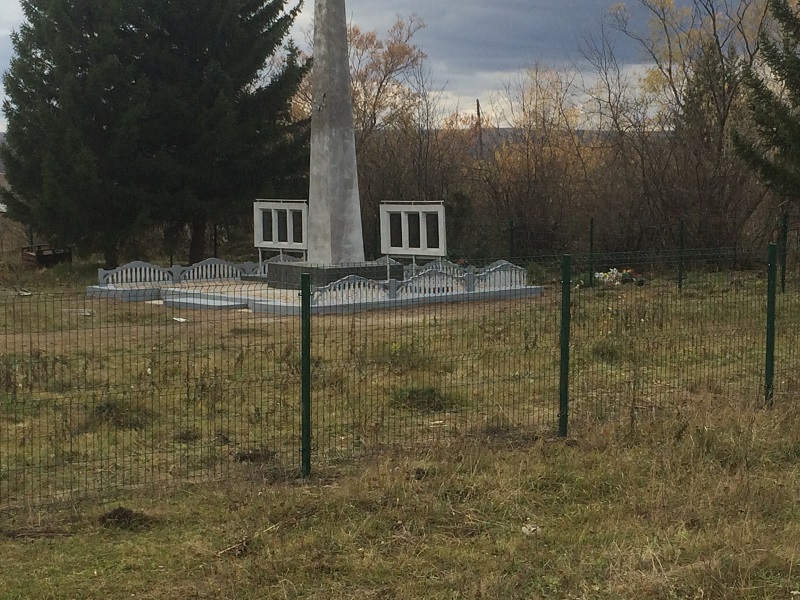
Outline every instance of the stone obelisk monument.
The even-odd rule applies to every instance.
[[[308,234],[308,263],[336,265],[364,262],[364,252],[358,182],[348,52],[345,0],[315,0],[314,23],[314,58],[312,75],[313,97],[311,123],[311,147]]]

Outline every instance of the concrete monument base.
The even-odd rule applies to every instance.
[[[404,270],[403,265],[394,261],[389,266],[383,261],[376,261],[356,263],[344,265],[320,265],[301,261],[299,262],[275,262],[269,263],[266,275],[257,275],[243,276],[242,281],[256,281],[265,282],[271,287],[282,289],[300,289],[301,273],[309,273],[311,277],[311,285],[315,287],[322,287],[351,275],[356,275],[363,278],[378,281],[384,281],[388,279],[402,280],[404,276]]]

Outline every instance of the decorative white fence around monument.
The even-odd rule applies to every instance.
[[[189,267],[178,267],[182,269],[179,275],[181,282],[210,281],[238,280],[244,275],[255,275],[259,266],[252,262],[248,262],[237,264],[214,258],[210,258]]]
[[[498,261],[488,266],[481,271],[475,274],[473,291],[488,291],[521,287],[527,285],[527,270],[506,261]]]
[[[259,265],[251,262],[235,263],[215,258],[211,258],[187,267],[177,265],[170,267],[162,267],[149,263],[138,261],[126,264],[112,270],[98,269],[98,284],[105,285],[152,284],[171,283],[176,284],[181,282],[239,280],[243,275],[258,275]]]
[[[385,302],[394,298],[394,290],[396,290],[396,281],[377,281],[368,279],[355,275],[350,275],[316,290],[312,298],[312,303],[319,306],[344,305],[368,302]]]
[[[497,289],[525,285],[526,270],[506,261],[498,261],[476,272],[472,267],[466,268],[444,259],[439,259],[418,267],[416,273],[400,283],[398,291],[415,289],[422,293],[450,293],[462,291]],[[259,265],[253,262],[235,263],[211,257],[195,265],[164,267],[141,261],[132,262],[112,270],[98,269],[98,284],[105,285],[178,283],[184,282],[237,280],[244,276],[259,275]],[[272,257],[262,265],[264,271],[270,263],[284,261],[299,261],[295,256]],[[474,284],[470,280],[471,274]]]
[[[527,273],[525,269],[504,261],[499,261],[479,270],[470,267],[464,268],[443,258],[424,265],[413,275],[403,280],[390,279],[381,281],[351,275],[314,290],[311,304],[320,307],[361,310],[394,304],[413,304],[419,302],[434,302],[484,297],[484,294],[508,293],[517,294],[521,291],[529,295],[535,290],[527,287]],[[251,262],[237,263],[212,258],[188,267],[178,266],[167,268],[143,262],[134,262],[109,271],[99,269],[99,285],[88,287],[88,293],[93,297],[116,298],[129,301],[160,300],[173,301],[182,293],[171,286],[193,282],[241,281],[244,276],[263,275],[272,259],[259,265]],[[253,290],[250,307],[265,306],[270,303]],[[209,304],[220,300],[218,291],[202,299]],[[205,293],[190,289],[187,294],[195,294],[193,302],[201,306],[202,302],[196,300],[195,295]],[[277,302],[274,309],[285,310]]]
[[[445,260],[438,260],[423,266],[419,273],[403,281],[375,281],[352,275],[315,290],[312,302],[316,305],[323,306],[393,301],[435,296],[445,296],[475,292],[487,292],[526,287],[527,283],[527,270],[506,261],[498,261],[476,272],[471,268],[465,268]]]
[[[468,271],[468,269],[446,259],[440,258],[418,267],[417,274],[421,274],[430,271],[435,271],[456,277],[465,275]]]
[[[429,269],[404,281],[399,284],[397,292],[398,297],[402,298],[459,293],[467,291],[465,279],[468,275],[456,276],[433,269]]]
[[[136,261],[116,268],[111,270],[98,269],[98,282],[102,285],[120,285],[138,283],[169,283],[174,281],[174,277],[172,269],[163,267],[140,261]]]

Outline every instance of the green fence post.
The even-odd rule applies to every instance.
[[[786,283],[787,248],[788,244],[789,218],[788,213],[784,213],[782,217],[780,241],[779,242],[779,257],[781,273],[780,278],[780,289],[782,294],[785,293]]]
[[[589,254],[588,258],[589,266],[589,287],[594,287],[594,245],[595,223],[594,218],[590,218],[589,241]]]
[[[562,292],[560,346],[560,382],[559,386],[560,398],[559,425],[559,437],[566,437],[568,433],[569,389],[569,357],[570,335],[571,305],[571,255],[564,255],[562,263]]]
[[[685,231],[685,222],[682,218],[679,222],[678,243],[679,256],[678,257],[678,289],[680,292],[683,288],[684,270]]]
[[[308,477],[311,472],[311,278],[309,273],[301,273],[301,280],[301,407],[301,473],[302,477]]]
[[[768,282],[766,344],[765,371],[765,401],[767,406],[772,406],[773,402],[774,382],[775,325],[776,317],[776,277],[777,249],[775,244],[770,244],[768,255]]]

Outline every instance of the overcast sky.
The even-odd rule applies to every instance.
[[[538,62],[549,67],[580,60],[579,43],[585,33],[597,34],[615,0],[408,0],[402,2],[386,0],[347,0],[348,17],[366,30],[384,31],[395,21],[396,15],[407,16],[415,12],[428,26],[415,36],[415,41],[428,56],[428,64],[435,87],[458,99],[460,109],[472,108],[475,98],[487,99],[491,90],[499,89],[517,71]],[[22,13],[18,0],[0,0],[0,71],[6,72],[11,54],[10,33],[22,22]],[[639,48],[619,37],[615,49],[624,63],[640,63],[642,58]],[[627,4],[634,18],[634,25],[641,30],[646,27],[646,14],[638,5],[638,0],[629,0]],[[313,0],[308,0],[296,25],[298,29],[308,26],[313,12]],[[0,115],[0,131],[5,130],[5,122]],[[297,33],[297,42],[302,42],[302,35]]]

